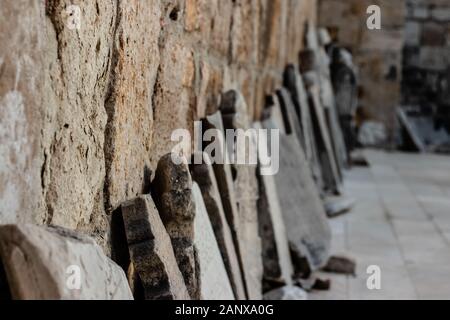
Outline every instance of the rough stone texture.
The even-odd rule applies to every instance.
[[[256,173],[257,165],[256,142],[251,136],[244,145],[239,143],[234,143],[228,150],[233,163],[233,167],[235,174],[233,182],[236,198],[241,235],[241,253],[244,275],[246,280],[248,297],[252,300],[258,300],[262,298],[262,286],[263,266],[261,254],[261,241],[258,231],[258,214],[257,210],[258,190],[258,183]],[[222,98],[222,102],[220,108],[223,114],[224,124],[225,129],[241,130],[244,131],[251,128],[251,124],[247,115],[247,105],[242,95],[237,91],[232,90],[225,93]],[[237,163],[240,156],[245,155],[245,163]],[[250,162],[252,151],[254,154],[255,163]]]
[[[396,124],[395,108],[400,101],[400,90],[402,63],[402,50],[404,41],[405,7],[405,0],[392,1],[388,0],[319,0],[319,25],[327,28],[331,31],[332,37],[340,45],[351,50],[355,60],[355,64],[359,67],[361,88],[360,93],[360,105],[375,119],[383,122],[389,130],[390,139],[394,139],[393,135]],[[379,5],[381,9],[382,30],[369,30],[366,25],[367,17],[366,10],[371,5]]]
[[[108,116],[108,121],[105,132],[106,182],[106,203],[114,209],[122,202],[148,190],[151,148],[153,144],[152,134],[154,130],[154,118],[153,110],[155,103],[153,96],[159,64],[161,64],[158,43],[161,26],[160,21],[162,14],[159,2],[130,0],[128,1],[119,1],[115,19],[114,42],[111,49],[111,68],[109,78],[108,90],[106,94],[104,107]]]
[[[285,227],[275,183],[274,176],[270,175],[262,175],[258,174],[259,197],[258,198],[258,213],[259,233],[262,239],[263,275],[264,280],[268,282],[284,283],[284,284],[292,285],[293,268],[289,250],[289,246]],[[260,123],[255,123],[253,128],[261,129],[262,127]],[[259,149],[258,154],[263,150]],[[261,155],[257,158],[261,160]],[[269,144],[266,138],[266,144]],[[259,167],[261,165],[259,160]]]
[[[122,204],[121,208],[124,226],[129,248],[130,258],[133,268],[135,268],[141,286],[143,291],[143,298],[150,300],[168,299],[171,300],[189,300],[190,298],[183,277],[178,266],[172,246],[170,238],[161,220],[158,212],[150,195],[144,195]]]
[[[43,119],[40,138],[41,144],[41,191],[45,201],[45,223],[59,225],[72,229],[83,230],[93,235],[101,245],[106,246],[106,234],[107,222],[104,205],[104,186],[106,173],[104,148],[105,144],[105,131],[108,117],[105,107],[105,100],[109,85],[109,72],[112,62],[112,49],[119,8],[112,2],[97,3],[93,2],[85,3],[82,8],[82,29],[73,31],[67,27],[67,15],[62,13],[71,1],[47,1],[45,11],[46,26],[42,30],[45,36],[43,52],[45,59],[42,72],[45,78],[44,102],[41,112]]]
[[[331,242],[331,232],[321,200],[316,186],[313,180],[310,168],[296,136],[293,134],[289,135],[280,135],[280,154],[283,155],[280,159],[280,171],[275,177],[275,181],[278,192],[281,208],[288,238],[293,250],[296,255],[306,257],[311,268],[315,269],[319,268],[325,264],[328,258]],[[274,123],[269,119],[263,122],[263,126],[268,129],[275,128]]]
[[[171,239],[172,244],[178,264],[183,276],[190,295],[193,300],[198,300],[200,297],[200,279],[198,273],[198,261],[196,261],[197,252],[194,246],[194,231],[195,205],[192,190],[192,180],[186,160],[173,154],[167,154],[159,160],[152,187],[154,192],[155,202],[160,214],[162,220]]]
[[[100,247],[90,238],[65,229],[52,227],[48,228],[29,224],[5,225],[0,228],[0,257],[5,269],[11,293],[12,299],[37,300],[35,299],[68,300],[78,299],[85,300],[127,300],[133,298],[125,275],[122,269],[107,257],[104,254]],[[70,278],[80,275],[79,289],[70,286],[78,284]]]
[[[200,297],[204,300],[234,300],[234,296],[220,252],[208,214],[203,200],[201,191],[198,185],[194,182],[193,189],[193,194],[196,206],[195,225],[195,245],[198,249],[198,259],[200,267],[201,289]]]
[[[151,173],[155,171],[159,158],[170,151],[174,143],[170,141],[171,130],[181,128],[192,129],[192,121],[213,112],[221,92],[233,88],[242,91],[249,105],[247,112],[250,119],[259,118],[265,99],[281,82],[283,65],[297,62],[297,52],[301,49],[305,22],[315,22],[316,0],[237,0],[142,1],[136,0],[81,1],[63,0],[18,0],[1,4],[0,11],[1,46],[0,57],[0,223],[27,221],[43,224],[54,224],[91,234],[108,254],[110,247],[110,216],[122,203],[148,191]],[[64,9],[71,4],[79,5],[81,12],[81,29],[69,30]]]
[[[230,227],[227,221],[223,207],[216,178],[214,172],[209,156],[203,152],[199,158],[203,160],[203,164],[194,164],[192,167],[193,177],[195,181],[199,186],[201,190],[205,205],[225,266],[231,284],[233,289],[234,295],[238,300],[246,300],[245,285],[243,279],[238,257]]]

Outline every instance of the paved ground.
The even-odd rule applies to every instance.
[[[357,200],[357,204],[351,213],[331,221],[334,235],[334,253],[344,254],[357,260],[357,277],[338,276],[326,274],[320,276],[333,279],[332,288],[329,292],[316,292],[309,294],[312,299],[450,299],[450,157],[431,155],[388,153],[377,151],[365,151],[366,157],[371,164],[370,168],[354,168],[346,174],[346,192]],[[369,276],[366,272],[369,265],[378,265],[381,269],[381,290],[368,290],[366,283]]]

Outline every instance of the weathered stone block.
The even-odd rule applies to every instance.
[[[143,289],[144,298],[148,300],[157,300],[161,299],[178,300],[189,300],[190,298],[183,277],[178,266],[172,246],[170,238],[161,220],[158,212],[150,195],[145,195],[124,203],[121,207],[123,220],[129,248],[131,262],[136,271]]]
[[[43,106],[41,93],[44,89],[43,62],[43,47],[45,25],[43,8],[36,3],[30,4],[27,0],[2,3],[0,12],[1,17],[0,22],[0,41],[2,45],[0,49],[0,66],[1,70],[0,89],[0,186],[0,224],[23,222],[40,223],[46,219],[45,202],[41,188],[42,181],[41,172],[43,157],[40,147],[40,131],[42,122]]]
[[[259,234],[262,240],[262,251],[264,272],[263,276],[266,281],[287,284],[292,284],[293,267],[290,255],[288,242],[280,204],[274,177],[270,175],[260,175],[258,171],[258,184],[259,188],[258,207],[258,212]],[[255,123],[254,127],[258,129],[262,128],[260,123]]]
[[[192,188],[196,206],[195,225],[195,245],[198,250],[198,258],[201,283],[200,296],[202,300],[233,300],[235,299],[220,252],[208,214],[203,200],[201,191],[198,185],[195,182]]]
[[[225,266],[235,297],[239,300],[246,300],[245,285],[243,279],[238,257],[230,227],[226,219],[218,186],[214,173],[210,158],[206,153],[196,156],[204,161],[202,164],[195,164],[192,166],[193,178],[199,186],[201,190],[206,209],[208,213],[214,232]]]
[[[312,178],[312,174],[301,147],[295,134],[289,135],[280,135],[280,170],[275,177],[275,182],[279,196],[281,209],[287,233],[288,240],[293,246],[296,253],[307,258],[311,268],[315,269],[319,268],[325,264],[328,258],[331,240],[331,232],[321,200],[316,186]],[[263,126],[268,129],[275,128],[271,118],[263,122]]]
[[[320,101],[319,90],[317,75],[313,72],[308,72],[305,76],[305,82],[308,93],[313,126],[316,140],[318,155],[321,165],[321,170],[325,188],[332,192],[340,192],[341,188],[340,177],[338,166],[336,159],[326,118],[325,111]]]
[[[432,22],[428,22],[423,24],[421,34],[421,46],[437,47],[441,47],[445,46],[446,37],[446,29],[444,25]]]
[[[161,26],[160,22],[162,13],[161,4],[147,1],[120,1],[115,19],[114,42],[111,49],[111,75],[109,79],[109,86],[104,106],[108,116],[108,120],[105,131],[106,185],[107,206],[113,209],[117,208],[121,203],[147,191],[150,180],[149,173],[151,167],[150,158],[150,149],[154,143],[152,133],[154,129],[154,116],[153,111],[156,104],[154,97],[154,89],[157,83],[158,68],[161,61],[158,43]]]
[[[100,247],[90,238],[65,229],[54,227],[43,227],[26,224],[21,225],[5,225],[0,227],[0,257],[5,269],[13,299],[27,300],[44,299],[58,300],[62,299],[103,300],[119,300],[132,299],[132,295],[123,270],[111,260],[105,256]]]

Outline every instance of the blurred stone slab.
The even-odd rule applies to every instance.
[[[228,162],[228,153],[225,141],[221,141],[215,151],[216,158],[221,159],[226,159],[227,161],[221,163],[215,162],[213,164],[213,168],[215,175],[226,219],[231,230],[232,235],[240,266],[242,271],[245,267],[242,256],[244,253],[245,240],[242,234],[240,221],[238,213],[237,202],[234,187],[232,169]],[[217,137],[224,138],[225,128],[224,130],[222,116],[220,110],[214,114],[207,117],[203,122],[203,128],[206,130],[216,129]],[[244,275],[245,286],[247,287],[246,279]]]
[[[65,229],[53,227],[46,227],[25,224],[21,225],[5,225],[0,227],[0,257],[5,269],[11,293],[13,299],[22,300],[73,300],[126,300],[133,299],[126,277],[122,269],[111,260],[105,256],[100,247],[90,238]],[[76,276],[80,277],[78,282]]]
[[[256,175],[257,163],[257,151],[256,138],[250,134],[248,137],[248,143],[240,144],[238,139],[232,146],[228,146],[228,150],[233,163],[232,166],[235,172],[235,177],[233,182],[238,210],[239,221],[241,228],[243,242],[241,244],[241,255],[244,275],[247,285],[247,290],[248,298],[252,300],[258,300],[262,299],[262,279],[263,275],[262,250],[262,244],[258,232],[258,214],[257,210],[258,190],[258,183]],[[245,132],[251,128],[251,123],[247,115],[248,113],[247,106],[241,93],[235,90],[231,90],[223,94],[220,109],[224,115],[224,129]],[[238,163],[240,155],[245,160],[244,163]]]
[[[155,174],[155,178],[152,183],[155,201],[157,207],[165,227],[171,239],[172,245],[178,265],[182,274],[191,299],[196,300],[200,299],[200,278],[198,274],[198,264],[196,260],[196,251],[194,245],[194,228],[195,206],[192,191],[192,179],[186,159],[170,153],[160,158]]]
[[[305,138],[297,111],[293,101],[289,92],[286,88],[282,88],[277,90],[277,94],[282,112],[286,129],[286,135],[295,135],[299,143],[303,150],[305,150]]]
[[[193,178],[200,188],[202,193],[204,202],[212,225],[214,232],[227,272],[236,299],[241,300],[246,300],[245,287],[237,253],[233,240],[232,233],[226,219],[221,199],[217,182],[211,162],[210,158],[205,152],[196,157],[203,160],[203,164],[196,164],[192,165]]]
[[[264,300],[272,301],[283,300],[295,300],[299,301],[308,300],[308,296],[307,292],[300,288],[296,286],[286,286],[269,292],[265,294],[264,295]]]
[[[305,76],[305,84],[307,88],[311,110],[311,112],[317,147],[322,170],[321,171],[325,186],[330,192],[340,193],[342,189],[340,176],[337,162],[335,156],[324,108],[323,107],[320,100],[320,87],[318,83],[318,78],[316,72],[308,72]]]
[[[259,189],[258,210],[259,233],[262,240],[262,250],[264,273],[263,272],[264,280],[270,282],[283,283],[288,285],[292,284],[293,269],[286,232],[276,187],[273,175],[264,175],[258,174]],[[261,157],[260,152],[266,155],[266,150],[258,149],[259,153],[259,174],[261,170]],[[263,148],[268,145],[267,137],[259,137],[265,140],[259,147]],[[261,128],[260,122],[253,125],[257,129]]]
[[[198,258],[200,270],[201,286],[201,299],[206,300],[235,300],[233,292],[225,267],[214,233],[202,196],[202,193],[198,185],[195,182],[192,189],[195,202],[196,211],[194,224],[195,238],[195,245],[198,251]]]
[[[280,156],[280,173],[274,177],[276,182],[280,196],[280,201],[289,240],[295,245],[297,245],[300,252],[306,255],[312,269],[320,268],[328,258],[331,241],[331,233],[323,205],[320,198],[317,188],[313,180],[306,160],[296,140],[288,136],[284,137],[280,136]],[[306,249],[302,251],[302,246]]]
[[[311,247],[305,249],[310,253],[305,253],[297,238],[288,238],[299,252],[306,255],[310,264],[313,269],[318,268],[325,263],[326,255],[322,255],[319,251],[324,250],[328,252],[331,239],[331,232],[326,217],[325,211],[320,198],[319,190],[314,182],[310,165],[306,157],[299,141],[303,139],[303,135],[300,122],[290,95],[286,89],[283,88],[277,91],[285,120],[286,131],[289,135],[280,135],[280,172],[274,177],[280,194],[281,208],[287,225],[288,233],[292,236],[300,231],[293,229],[289,231],[290,225],[290,221],[299,223],[296,216],[301,215],[304,224],[303,229],[305,235],[309,234],[306,238],[301,241],[304,245]],[[291,193],[292,198],[288,199],[284,198],[288,188]],[[314,228],[318,228],[311,233],[308,229],[309,224]],[[290,179],[293,183],[283,183],[283,178]],[[296,178],[297,182],[294,182],[293,174]],[[291,218],[285,218],[287,214]],[[310,236],[315,237],[315,239],[309,238]],[[298,195],[294,196],[297,191]],[[316,247],[318,243],[320,247]]]
[[[322,176],[316,143],[310,111],[307,93],[300,73],[294,65],[290,65],[285,68],[283,84],[291,95],[293,104],[294,104],[297,116],[298,116],[303,133],[303,137],[304,141],[302,145],[304,149],[306,157],[311,166],[314,178],[320,189],[322,189]]]
[[[131,261],[135,269],[143,289],[144,298],[148,300],[189,300],[190,297],[185,284],[183,276],[178,266],[172,246],[170,238],[162,222],[158,212],[150,195],[144,195],[123,204],[121,208],[124,225],[128,243]]]
[[[279,147],[280,159],[280,169],[277,175],[275,175],[275,181],[287,234],[292,250],[298,254],[306,257],[312,270],[322,267],[328,259],[331,242],[331,231],[327,219],[324,208],[321,201],[317,187],[314,182],[307,161],[299,143],[295,135],[280,135]],[[266,128],[274,128],[273,123],[268,119],[262,124]]]
[[[355,205],[356,200],[354,198],[342,196],[330,196],[325,198],[324,204],[326,213],[329,218],[333,218],[349,212]]]
[[[330,67],[330,60],[321,43],[317,49],[313,50],[305,50],[300,53],[301,68],[304,73],[311,104],[316,105],[312,107],[312,113],[318,117],[320,132],[317,134],[326,137],[325,147],[330,149],[326,152],[333,151],[332,159],[335,163],[336,171],[340,180],[342,180],[342,169],[346,161],[347,154],[342,131],[340,125],[337,113],[335,97],[331,80]],[[311,93],[318,95],[311,100]],[[316,106],[320,106],[321,113],[318,111]],[[316,90],[309,90],[314,87]],[[322,30],[322,33],[327,31]]]
[[[416,133],[420,140],[424,143],[425,147],[428,152],[435,152],[438,147],[445,145],[450,143],[450,132],[447,131],[445,125],[438,128],[435,125],[435,120],[432,116],[427,116],[409,115],[409,111],[405,110],[406,116],[412,128]],[[450,69],[449,71],[449,80],[450,78]]]
[[[346,257],[336,256],[332,256],[329,260],[326,265],[323,269],[323,271],[331,273],[342,274],[344,274],[354,276],[356,275],[356,262],[352,259]]]
[[[325,47],[330,44],[331,40],[328,30],[322,27],[319,31],[319,48],[316,52],[318,63],[318,73],[320,81],[319,83],[321,88],[320,93],[321,101],[324,108],[328,126],[331,135],[330,137],[341,181],[343,180],[342,171],[347,161],[347,152],[342,131],[338,117],[337,108],[334,91],[331,78],[331,72],[330,68],[331,60],[327,52]]]
[[[262,117],[261,120],[269,119],[270,118],[274,123],[276,128],[279,130],[280,134],[286,134],[286,130],[285,128],[283,116],[280,104],[279,99],[276,93],[270,95],[268,99],[267,105],[263,111]]]

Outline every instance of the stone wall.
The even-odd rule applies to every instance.
[[[359,68],[360,83],[361,87],[359,93],[360,105],[372,117],[384,123],[388,129],[389,135],[393,137],[396,125],[395,110],[400,102],[400,93],[402,62],[402,53],[404,33],[405,7],[405,0],[320,0],[319,9],[319,25],[326,27],[330,30],[335,41],[350,50],[353,54],[355,63]],[[368,30],[366,22],[369,15],[365,12],[370,5],[378,5],[381,9],[381,20],[382,26],[381,30]]]
[[[442,91],[449,91],[446,86],[441,83],[450,79],[450,1],[446,0],[407,0],[407,14],[405,32],[405,37],[404,60],[403,67],[404,71],[403,82],[403,103],[406,105],[420,106],[432,108],[436,108],[445,103],[447,108],[450,104],[448,101],[448,93]],[[446,93],[447,97],[443,97]]]
[[[282,72],[286,63],[296,63],[302,44],[306,21],[315,23],[316,1],[312,0],[101,0],[17,0],[7,2],[0,7],[0,124],[0,223],[27,222],[58,225],[89,233],[108,251],[110,215],[123,202],[149,190],[152,174],[160,157],[171,150],[170,134],[177,128],[192,129],[194,121],[215,110],[220,92],[237,87],[246,97],[249,117],[258,119],[267,93],[271,93],[282,81]],[[374,59],[380,66],[379,77],[387,77],[392,66],[398,68],[397,31],[392,31],[390,38],[396,45],[388,62],[382,62],[378,53],[378,37],[368,42],[372,46],[361,50],[369,53],[356,57],[367,61],[367,67],[361,71],[370,73]],[[67,24],[68,16],[63,12],[70,3],[81,7],[81,29],[72,31]],[[389,80],[381,89],[393,93],[397,82]],[[373,94],[367,93],[365,103],[375,109]],[[393,102],[397,97],[392,93],[383,101]]]

